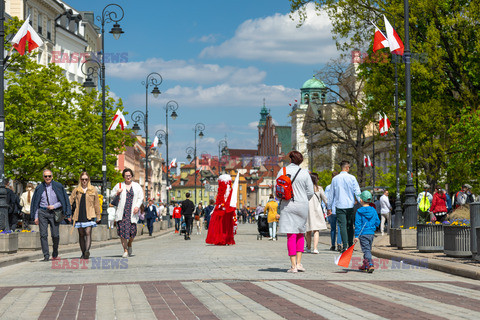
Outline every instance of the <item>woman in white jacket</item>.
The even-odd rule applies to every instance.
[[[121,241],[124,251],[122,257],[125,258],[132,256],[132,242],[137,233],[137,224],[140,211],[139,209],[143,202],[144,193],[141,186],[137,183],[133,181],[133,172],[130,168],[125,168],[122,173],[124,179],[124,183],[118,183],[112,190],[112,194],[116,195],[113,202],[118,202],[115,214],[115,219],[117,222],[117,231]]]
[[[309,210],[307,222],[306,233],[306,249],[307,253],[311,252],[318,255],[319,230],[326,230],[327,228],[325,220],[325,214],[322,208],[321,201],[327,204],[327,198],[324,191],[322,187],[318,185],[318,174],[314,173],[310,173],[310,174],[314,188],[314,195],[309,201]],[[313,251],[311,251],[312,239],[312,231],[313,233]]]
[[[287,272],[295,273],[299,271],[306,271],[301,262],[302,254],[304,250],[304,235],[306,231],[306,226],[309,209],[309,200],[313,197],[314,193],[313,184],[308,171],[299,167],[303,161],[303,157],[299,151],[291,151],[288,155],[292,163],[286,167],[286,174],[290,176],[292,180],[293,198],[289,200],[281,200],[279,208],[280,219],[279,220],[279,233],[287,234],[287,248],[291,263],[291,267]],[[277,179],[283,174],[283,170],[279,170]]]

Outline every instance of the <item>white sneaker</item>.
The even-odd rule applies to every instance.
[[[276,238],[273,238],[273,241],[276,241]]]
[[[316,248],[315,251],[314,249],[312,253],[315,254],[319,254],[319,252]]]
[[[129,252],[125,251],[122,256],[122,258],[128,258],[128,253]]]
[[[133,252],[133,248],[131,247],[132,246],[128,247],[128,256],[131,257]]]
[[[385,235],[384,232],[381,232],[381,236],[384,236]]]

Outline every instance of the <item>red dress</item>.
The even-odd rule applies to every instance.
[[[235,208],[225,205],[230,203],[232,193],[231,190],[231,177],[229,181],[223,181],[219,179],[219,189],[218,191],[216,205],[211,215],[206,242],[206,243],[216,245],[231,245],[235,244],[234,235],[234,222]],[[227,191],[230,191],[226,199],[225,198]]]

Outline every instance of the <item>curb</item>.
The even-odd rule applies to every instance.
[[[1,257],[0,260],[0,268],[12,265],[19,263],[43,258],[43,254],[41,250],[21,251],[17,251],[17,253],[10,254],[9,256]],[[174,227],[162,230],[156,234],[151,235],[153,236],[143,235],[135,237],[135,241],[139,241],[151,239],[163,236],[169,233]],[[59,255],[64,254],[75,252],[80,252],[80,249],[77,242],[77,244],[72,244],[61,246],[59,248]],[[98,242],[92,242],[91,249],[95,249],[104,247],[116,244],[119,244],[120,239],[111,239],[106,241]]]
[[[448,261],[439,260],[437,259],[427,258],[428,263],[427,266],[430,269],[439,271],[455,275],[473,279],[480,280],[480,268],[471,266]],[[402,260],[408,260],[413,258],[411,257],[417,257],[416,255],[396,253],[393,253],[388,250],[381,249],[373,247],[371,253],[376,257],[389,259],[396,258]]]

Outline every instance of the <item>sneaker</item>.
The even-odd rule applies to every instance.
[[[273,241],[277,241],[277,239],[275,238],[273,238]]]
[[[297,264],[296,269],[300,272],[304,272],[307,270],[301,265],[303,264]]]
[[[128,256],[128,251],[125,251],[122,256],[122,258],[128,258],[129,254]]]
[[[304,251],[307,253],[311,253],[311,250],[307,248],[306,247]]]
[[[273,240],[273,238],[271,237],[269,237],[268,240]]]
[[[359,270],[366,271],[369,267],[369,262],[366,258],[365,260],[364,258],[362,266],[359,267]]]
[[[383,232],[381,232],[381,236],[384,236],[386,234]]]
[[[295,268],[291,267],[291,268],[287,270],[287,273],[297,273],[298,272],[297,268]]]
[[[311,252],[314,254],[319,254],[319,251],[316,249]]]
[[[337,245],[337,251],[340,252],[342,251],[342,245]]]
[[[374,266],[373,265],[369,265],[366,271],[368,272],[366,273],[373,273],[374,271]]]
[[[331,246],[330,249],[330,251],[335,251],[336,247],[335,246]]]
[[[133,249],[131,245],[129,248],[128,246],[128,255],[130,258],[133,254]]]

